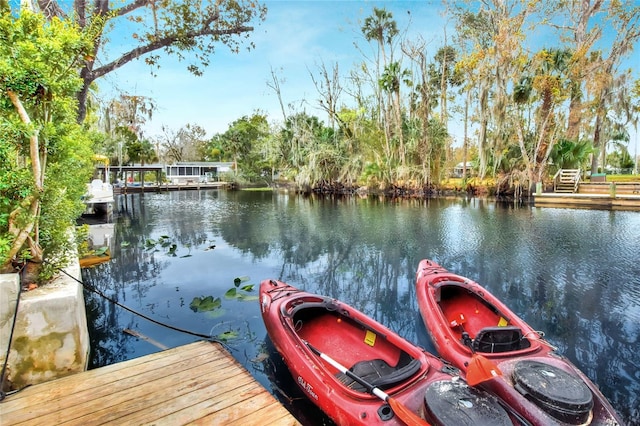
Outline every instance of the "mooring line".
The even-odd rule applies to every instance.
[[[184,329],[168,324],[161,322],[141,313],[136,311],[133,309],[128,307],[113,299],[94,287],[86,284],[68,273],[63,268],[59,268],[60,271],[83,286],[86,289],[96,294],[114,304],[144,319],[153,323],[169,329],[209,340],[223,345],[227,350],[231,349],[226,343],[210,335],[199,333]]]

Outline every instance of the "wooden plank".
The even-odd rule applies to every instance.
[[[243,404],[245,397],[241,396],[251,392],[267,392],[259,387],[256,382],[245,382],[236,380],[240,386],[227,389],[224,393],[218,392],[212,387],[206,388],[200,394],[197,404],[187,406],[173,412],[162,417],[163,423],[170,424],[181,424],[192,423],[211,414],[214,418],[219,419],[222,411],[226,409],[231,405],[238,404],[240,410],[247,412],[250,408]],[[279,409],[284,409],[281,405]],[[217,421],[215,423],[224,423]],[[270,402],[275,401],[273,398]]]
[[[255,381],[252,382],[250,378],[233,376],[228,378],[224,382],[212,380],[211,382],[204,382],[193,387],[191,392],[185,392],[181,394],[174,393],[170,395],[170,404],[157,399],[144,410],[124,414],[118,420],[125,424],[141,424],[145,422],[150,422],[156,419],[161,419],[166,423],[182,424],[199,417],[207,413],[207,409],[211,404],[211,399],[224,399],[227,392],[237,391],[245,386],[255,385]]]
[[[255,411],[250,417],[244,417],[237,419],[229,420],[227,425],[231,426],[235,425],[240,426],[255,424],[258,424],[274,426],[291,426],[299,424],[297,420],[289,415],[283,415],[282,410],[274,410],[272,406],[268,406]]]
[[[100,388],[99,394],[100,400],[100,409],[95,409],[85,416],[87,410],[85,404],[76,404],[69,408],[65,408],[69,419],[73,419],[79,424],[85,423],[86,421],[96,419],[101,421],[114,420],[120,416],[122,412],[133,412],[145,408],[156,400],[169,401],[175,392],[190,391],[189,386],[193,387],[202,382],[203,375],[214,376],[204,363],[192,369],[178,371],[173,374],[166,375],[166,369],[159,369],[154,375],[145,377],[146,380],[123,380],[107,388]],[[89,392],[81,398],[86,404],[90,404],[96,392]],[[235,373],[234,369],[230,368],[219,373],[224,375]],[[39,419],[47,421],[47,416],[40,416]]]
[[[236,421],[243,424],[299,424],[291,414],[265,389],[228,353],[218,344],[207,342],[197,342],[188,345],[33,386],[7,398],[0,406],[0,422],[3,426],[16,425],[40,425],[44,424],[88,426],[110,424],[163,424],[176,425],[192,423],[217,424]]]
[[[166,381],[162,380],[142,385],[137,388],[119,392],[111,397],[101,398],[101,408],[85,414],[81,417],[77,417],[67,424],[72,425],[86,425],[111,423],[128,424],[136,424],[122,421],[125,416],[136,413],[141,422],[155,421],[164,418],[156,412],[156,404],[166,404],[172,406],[186,402],[190,405],[206,388],[212,398],[224,398],[227,392],[233,392],[243,382],[236,377],[228,377],[221,381],[214,378],[212,373],[207,377],[203,377],[200,370],[194,378],[190,376],[186,381],[184,376],[168,377]],[[176,401],[179,395],[185,393],[191,397]],[[167,384],[177,380],[182,382],[177,386],[172,387]],[[233,369],[222,374],[233,374],[237,370]],[[246,377],[246,382],[251,383],[252,377]]]
[[[79,392],[99,386],[104,386],[132,374],[133,369],[137,375],[159,367],[155,364],[159,362],[169,365],[200,354],[206,356],[213,356],[221,359],[225,358],[224,352],[214,349],[212,353],[208,341],[196,343],[134,359],[124,362],[118,363],[81,373],[84,380],[78,383],[77,374],[55,380],[56,386],[35,386],[29,387],[14,395],[7,401],[3,403],[3,411],[10,410],[12,406],[22,399],[31,400],[34,396],[49,401],[56,398],[65,397],[70,393]]]
[[[67,410],[70,414],[74,412],[73,407],[89,403],[96,398],[108,397],[118,391],[137,387],[145,383],[153,382],[166,375],[167,371],[178,374],[198,366],[212,361],[212,354],[207,353],[191,352],[189,358],[181,357],[164,357],[157,359],[155,364],[150,362],[139,364],[135,364],[129,369],[121,367],[110,375],[99,375],[91,374],[92,370],[83,374],[88,376],[80,383],[70,380],[66,380],[59,386],[36,386],[25,389],[32,391],[24,394],[22,399],[8,402],[6,411],[3,403],[3,413],[21,409],[32,404],[33,398],[43,401],[48,401],[48,404],[30,408],[29,412],[24,412],[19,418],[26,416],[30,418],[35,418],[45,415],[49,410],[48,405],[53,404],[61,410]],[[214,355],[213,361],[225,359],[220,355]],[[109,401],[106,398],[103,402]]]
[[[241,402],[227,406],[226,408],[197,420],[195,424],[209,425],[214,423],[227,424],[231,424],[235,422],[240,425],[253,424],[272,424],[270,419],[276,418],[282,420],[277,411],[270,408],[265,407],[270,401],[271,394],[259,393],[241,401]]]

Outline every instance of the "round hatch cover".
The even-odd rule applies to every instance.
[[[537,361],[521,361],[516,364],[513,374],[516,389],[522,394],[529,398],[552,415],[561,420],[573,423],[580,423],[587,419],[593,406],[593,398],[590,390],[581,379],[553,366]]]
[[[425,408],[434,424],[445,425],[475,426],[477,425],[498,426],[513,424],[508,414],[500,405],[496,398],[486,392],[470,387],[462,381],[437,381],[429,385],[425,393]]]

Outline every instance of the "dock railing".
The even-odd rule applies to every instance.
[[[560,169],[554,176],[554,192],[573,193],[577,192],[578,188],[581,178],[581,174],[580,169]]]

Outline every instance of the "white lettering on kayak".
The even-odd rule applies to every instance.
[[[317,395],[313,390],[313,386],[305,381],[301,376],[298,376],[297,379],[298,383],[303,390],[305,391],[312,397],[316,400],[318,400],[318,396]]]
[[[269,298],[265,293],[262,298],[261,309],[262,307],[262,313],[266,313],[267,310],[269,306],[269,302],[270,302]]]

